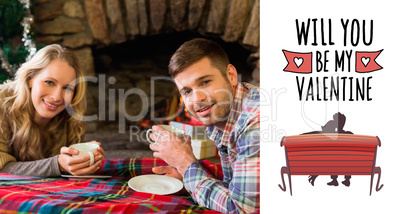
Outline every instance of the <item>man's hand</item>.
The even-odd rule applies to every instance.
[[[104,151],[100,146],[98,149],[94,154],[94,163],[91,167],[90,164],[90,156],[88,155],[78,157],[72,157],[72,155],[76,155],[80,152],[77,152],[79,151],[72,148],[66,147],[62,147],[60,151],[60,155],[58,157],[58,161],[60,169],[61,172],[65,172],[65,171],[73,175],[85,175],[92,174],[97,171],[100,167],[104,158],[103,153],[104,155]],[[95,142],[96,143],[100,144],[101,143]]]
[[[153,167],[152,170],[155,174],[165,175],[171,177],[178,179],[183,182],[183,179],[182,175],[178,172],[176,168],[169,166],[159,166],[157,167]],[[179,192],[175,193],[175,195],[187,195],[188,193],[188,191],[183,187]]]
[[[176,168],[169,166],[159,166],[157,167],[153,167],[152,170],[155,174],[167,175],[167,176],[179,179],[181,181],[183,181],[183,176],[178,172]]]
[[[153,132],[150,136],[150,138],[158,143],[150,144],[150,149],[154,151],[154,157],[163,159],[167,163],[171,166],[177,169],[178,172],[183,176],[185,171],[190,164],[196,160],[196,159],[192,151],[191,142],[191,137],[186,135],[183,139],[174,134],[158,126],[153,126],[152,129],[159,135],[155,135]]]

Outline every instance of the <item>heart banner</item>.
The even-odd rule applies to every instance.
[[[288,63],[284,70],[285,71],[293,72],[298,73],[312,73],[312,52],[306,53],[302,53],[292,52],[284,50],[282,50],[285,56]]]
[[[383,50],[378,50],[380,51],[370,52],[362,52],[356,51],[356,72],[363,73],[371,72],[374,71],[382,69],[383,67],[378,64],[375,60],[378,56]]]

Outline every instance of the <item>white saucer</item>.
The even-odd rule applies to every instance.
[[[78,180],[91,179],[93,178],[98,179],[102,179],[109,178],[112,176],[106,175],[83,175],[79,176],[69,175],[61,175],[61,177],[69,178],[71,180]]]
[[[166,195],[175,193],[179,191],[183,188],[183,183],[179,180],[175,178],[163,175],[151,174],[149,175],[142,175],[131,178],[128,182],[129,187],[136,191],[162,195]]]

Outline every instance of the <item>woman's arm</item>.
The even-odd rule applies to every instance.
[[[0,113],[0,119],[2,119],[0,126],[0,173],[4,173],[29,176],[52,177],[60,176],[60,172],[57,159],[58,155],[48,158],[40,160],[34,161],[21,162],[17,162],[17,159],[11,155],[11,150],[7,144],[10,137],[9,134],[9,127],[5,120],[1,116],[1,110]]]
[[[59,157],[64,156],[64,159],[69,158],[72,160],[66,161],[65,162],[70,164],[61,163],[66,166],[68,172],[72,174],[77,175],[91,174],[98,170],[103,160],[103,150],[95,152],[95,164],[89,167],[89,157],[84,156],[82,157],[72,157],[68,154],[66,154],[69,148],[63,146],[61,155],[56,155],[52,157],[34,161],[16,162],[14,161],[6,163],[2,169],[0,169],[0,173],[5,173],[18,175],[38,177],[59,177],[61,174],[62,168],[59,167]]]
[[[61,175],[60,170],[58,164],[58,155],[52,157],[35,161],[17,162],[8,162],[1,170],[0,168],[0,173],[4,173],[20,175],[26,176],[41,177],[57,177]]]

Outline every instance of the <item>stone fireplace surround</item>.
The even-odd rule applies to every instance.
[[[260,5],[259,0],[35,0],[34,11],[34,18],[38,34],[36,40],[38,44],[58,43],[73,50],[79,56],[82,65],[87,75],[94,76],[96,72],[94,67],[93,50],[134,40],[149,36],[167,34],[176,32],[189,31],[208,37],[219,38],[228,43],[237,43],[254,53],[259,50],[259,15]]]

